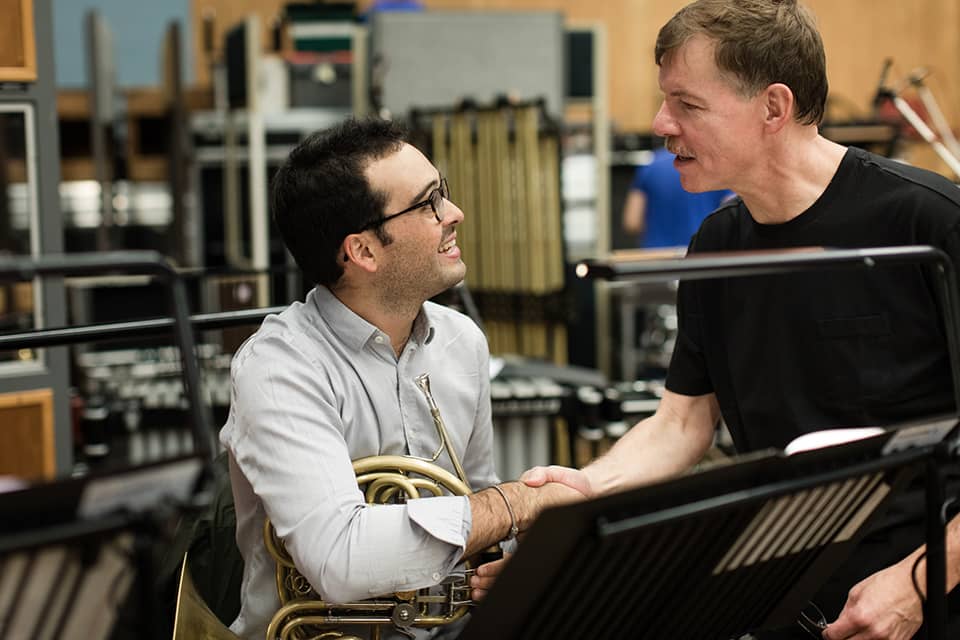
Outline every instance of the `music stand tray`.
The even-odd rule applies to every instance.
[[[716,467],[668,481],[593,500],[547,510],[538,519],[461,636],[461,640],[615,637],[726,639],[755,630],[792,625],[811,596],[848,555],[866,527],[922,467],[940,441],[957,431],[956,418],[889,431],[857,442],[787,456],[781,452],[759,452]]]
[[[0,522],[0,638],[50,638],[85,640],[97,640],[109,638],[118,612],[137,575],[148,573],[150,547],[138,546],[137,537],[155,527],[149,518],[187,503],[195,493],[206,461],[197,454],[120,471],[44,483],[0,495],[0,513],[16,515]],[[144,637],[154,637],[147,630]]]

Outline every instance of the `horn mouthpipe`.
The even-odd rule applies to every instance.
[[[423,393],[426,399],[432,415],[442,446],[446,449],[456,473],[459,478],[465,485],[470,486],[464,470],[458,456],[451,443],[445,427],[444,422],[430,388],[429,374],[423,373],[415,378],[416,383]]]

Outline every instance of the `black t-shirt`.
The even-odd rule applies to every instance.
[[[760,276],[682,283],[678,297],[679,335],[665,386],[684,396],[714,392],[739,452],[784,446],[797,435],[824,428],[889,424],[953,411],[954,404],[946,342],[933,277],[928,268],[908,265],[870,269],[837,269],[773,276]],[[960,189],[941,176],[850,148],[822,196],[805,212],[785,224],[765,225],[756,223],[741,200],[736,199],[708,217],[690,243],[690,253],[810,247],[857,248],[920,244],[942,248],[960,265]]]

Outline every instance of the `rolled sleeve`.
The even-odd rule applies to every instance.
[[[404,505],[365,505],[348,524],[343,534],[324,550],[308,544],[304,536],[294,536],[288,547],[298,566],[319,566],[321,571],[306,576],[325,599],[334,602],[344,602],[376,596],[395,591],[418,589],[438,584],[460,561],[466,540],[465,529],[469,527],[469,508],[466,497],[433,497],[414,501]]]
[[[407,503],[409,517],[430,535],[437,539],[459,548],[461,553],[465,548],[472,520],[468,499],[462,496],[444,496],[412,500]]]

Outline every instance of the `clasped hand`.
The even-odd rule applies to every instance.
[[[593,497],[594,493],[591,488],[589,480],[581,470],[554,465],[547,467],[535,467],[523,473],[518,479],[529,487],[541,489],[537,492],[537,514],[545,508]],[[470,581],[472,599],[478,601],[484,598],[509,559],[510,554],[505,554],[502,559],[481,565],[477,569]]]

